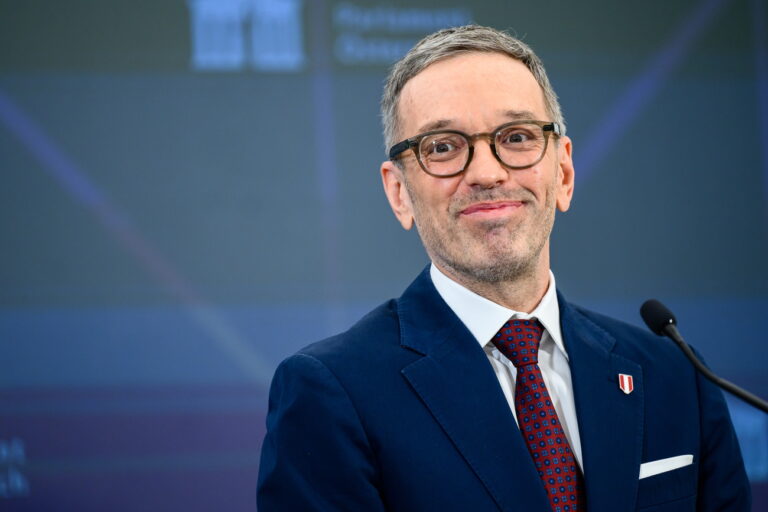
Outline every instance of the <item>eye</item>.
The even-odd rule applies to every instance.
[[[502,144],[519,144],[528,142],[535,139],[535,136],[528,130],[519,127],[517,128],[513,128],[506,130],[500,134],[499,139]]]
[[[519,151],[538,150],[544,139],[542,131],[537,125],[520,124],[506,127],[499,131],[496,136],[496,143],[503,149],[511,151]]]
[[[447,141],[440,141],[434,142],[431,146],[431,150],[436,153],[447,153],[456,150],[456,147],[451,142]]]
[[[463,153],[467,143],[463,137],[457,134],[446,133],[442,133],[426,137],[422,142],[420,148],[420,152],[423,157],[430,160],[445,160],[454,158]]]

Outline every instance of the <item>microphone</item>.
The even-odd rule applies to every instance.
[[[680,334],[676,326],[676,319],[669,309],[657,300],[653,299],[645,301],[640,309],[641,316],[650,330],[658,335],[665,335],[674,341],[699,372],[718,386],[764,412],[768,412],[768,402],[730,382],[717,376],[699,360]]]

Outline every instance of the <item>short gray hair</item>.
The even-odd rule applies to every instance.
[[[475,52],[492,52],[505,54],[523,63],[531,72],[543,91],[545,104],[548,114],[561,125],[562,133],[565,134],[565,125],[558,99],[550,83],[542,62],[529,46],[505,32],[491,28],[475,25],[443,29],[427,36],[420,41],[400,60],[394,64],[386,80],[381,105],[381,109],[385,146],[385,152],[396,143],[400,126],[398,111],[399,98],[403,88],[408,81],[433,63],[459,54]]]

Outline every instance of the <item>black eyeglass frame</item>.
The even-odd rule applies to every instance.
[[[520,120],[503,124],[491,132],[479,133],[470,135],[458,130],[436,130],[425,132],[397,143],[390,148],[389,159],[394,162],[403,152],[412,149],[421,169],[429,175],[440,178],[447,178],[459,175],[467,168],[473,157],[474,143],[477,139],[487,138],[493,154],[499,163],[508,169],[517,170],[525,169],[537,164],[542,160],[548,147],[549,135],[561,136],[562,132],[559,123],[555,122],[532,120]],[[425,137],[443,133],[457,134],[464,137],[469,143],[467,159],[462,168],[451,174],[435,174],[429,171],[422,161],[420,153],[420,144]],[[496,148],[495,140],[501,131],[510,126],[532,124],[540,126],[544,136],[544,144],[541,155],[533,162],[524,166],[513,166],[503,162]]]

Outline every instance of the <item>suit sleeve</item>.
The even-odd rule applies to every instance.
[[[697,511],[702,512],[726,511],[731,512],[749,512],[751,508],[751,489],[746,473],[739,445],[723,394],[720,388],[697,372],[701,412],[700,416],[702,439]]]
[[[272,382],[267,419],[267,431],[262,449],[257,494],[258,511],[263,512],[296,510],[307,511],[383,511],[384,507],[375,483],[377,472],[371,448],[354,405],[346,391],[330,370],[320,360],[305,354],[297,354],[283,362],[278,368]]]

